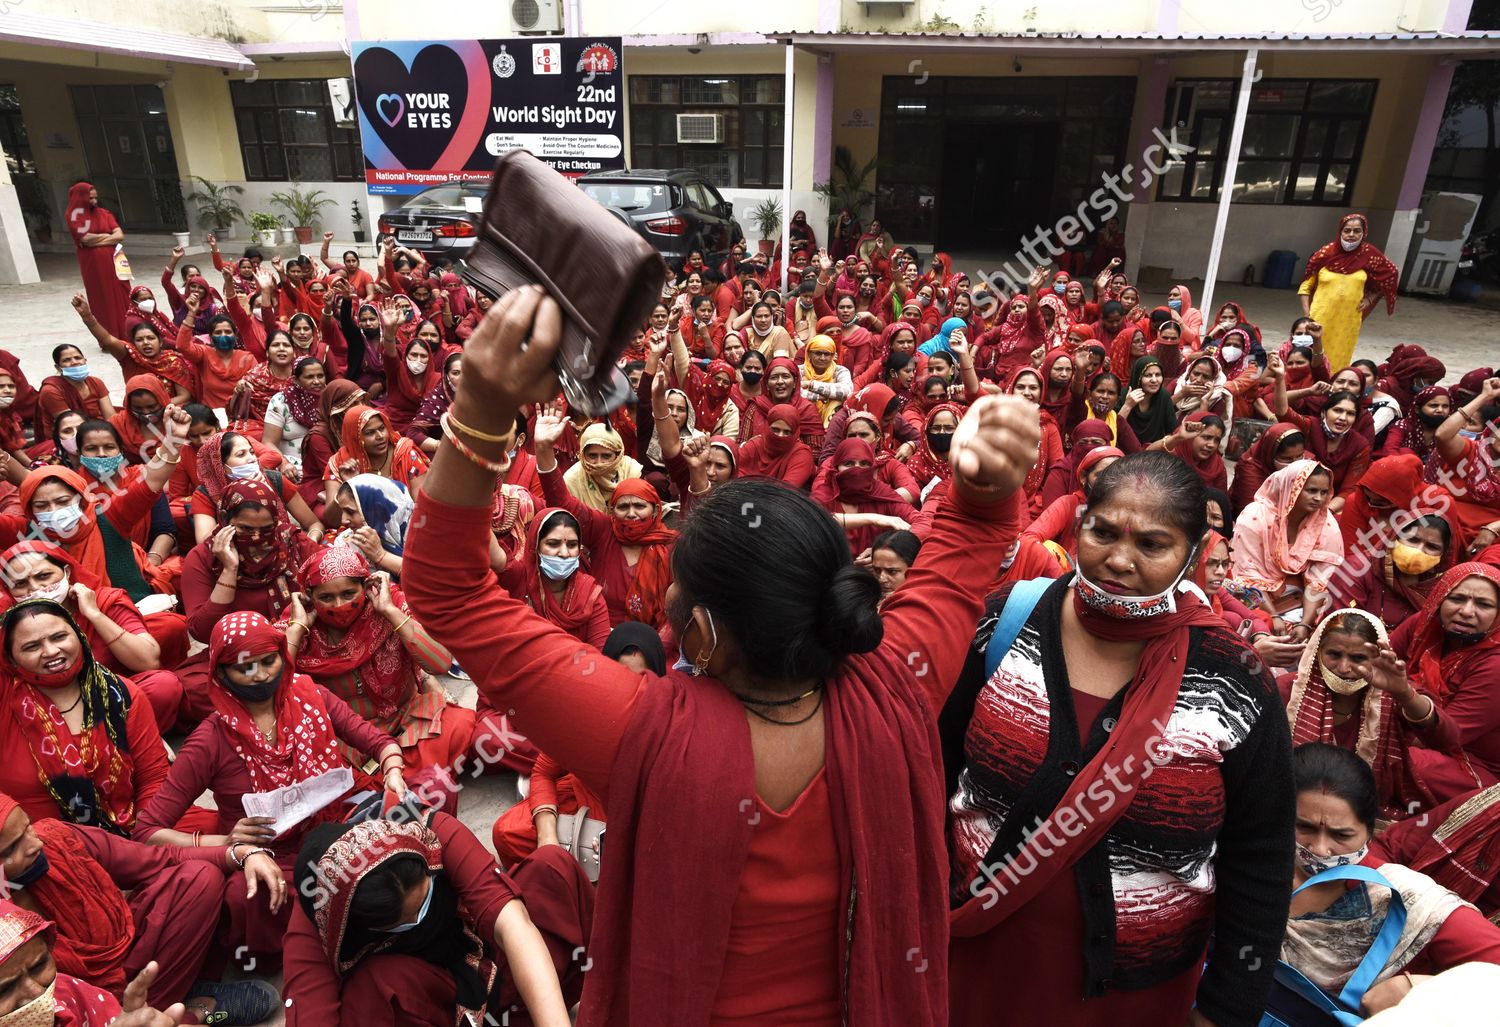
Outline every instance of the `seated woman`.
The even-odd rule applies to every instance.
[[[1150,355],[1137,358],[1131,366],[1129,390],[1119,411],[1141,445],[1148,446],[1172,434],[1177,424],[1177,409],[1164,389],[1164,378],[1160,360]]]
[[[1425,875],[1398,864],[1386,863],[1377,870],[1400,894],[1407,916],[1392,952],[1361,999],[1360,1012],[1368,1016],[1396,1005],[1422,980],[1457,965],[1477,961],[1500,964],[1500,928],[1486,921],[1473,907]],[[1295,885],[1299,888],[1321,871],[1361,863],[1375,834],[1379,799],[1374,773],[1354,753],[1333,745],[1310,743],[1296,748],[1292,760],[1297,795]],[[1332,996],[1340,993],[1361,964],[1390,907],[1390,888],[1358,881],[1334,880],[1309,886],[1292,897],[1280,958]]]
[[[226,882],[226,872],[243,871],[245,888],[285,889],[284,880],[273,859],[249,844],[169,850],[145,845],[92,826],[80,826],[49,818],[33,821],[12,797],[0,793],[0,852],[4,852],[4,874],[11,899],[52,919],[58,928],[53,953],[59,969],[116,996],[152,961],[159,967],[149,997],[160,1008],[184,1000],[201,1023],[212,1010],[221,1013],[212,1022],[250,1025],[273,1014],[281,996],[265,981],[245,981],[226,985],[198,980],[215,935],[224,888],[241,886]]]
[[[764,431],[741,445],[739,470],[742,475],[774,478],[782,481],[794,488],[805,489],[810,485],[817,470],[811,450],[796,434],[800,421],[797,409],[789,404],[779,404],[768,410]]]
[[[378,475],[361,474],[341,483],[337,495],[337,504],[343,518],[343,528],[335,539],[335,544],[356,548],[374,569],[387,572],[399,580],[406,533],[415,504],[403,485]]]
[[[385,387],[383,408],[391,423],[393,435],[402,433],[417,414],[425,398],[439,383],[442,377],[441,369],[433,363],[442,344],[441,331],[432,320],[423,320],[397,328],[401,314],[399,306],[392,304],[382,310],[381,363],[384,370]]]
[[[1207,488],[1224,489],[1229,485],[1228,472],[1221,451],[1227,432],[1225,421],[1217,415],[1204,411],[1199,411],[1181,419],[1173,433],[1147,448],[1159,448],[1174,454],[1189,464],[1200,477]]]
[[[589,574],[580,568],[582,534],[578,520],[563,508],[548,508],[540,512],[529,525],[525,559],[508,564],[500,580],[511,594],[526,601],[537,613],[588,645],[601,648],[610,636],[609,613],[602,586]]]
[[[1272,616],[1273,632],[1278,635],[1287,634],[1300,643],[1308,640],[1328,600],[1328,583],[1345,554],[1339,529],[1327,507],[1331,493],[1331,473],[1315,460],[1299,460],[1266,478],[1251,504],[1240,512],[1233,532],[1231,581],[1255,592],[1260,600],[1252,605]]]
[[[1358,485],[1371,462],[1371,440],[1355,429],[1360,407],[1356,396],[1346,393],[1330,394],[1320,416],[1309,417],[1290,409],[1285,398],[1285,368],[1274,354],[1269,357],[1268,369],[1275,378],[1276,390],[1274,409],[1278,421],[1290,423],[1302,431],[1308,455],[1329,469],[1332,476],[1333,499],[1329,507],[1335,514],[1342,510],[1352,489]]]
[[[218,530],[187,553],[183,561],[181,589],[190,635],[200,641],[210,638],[217,622],[234,611],[251,611],[279,619],[297,588],[296,571],[318,547],[290,525],[277,496],[266,483],[255,481],[236,481],[227,486],[221,498]],[[199,722],[212,711],[211,670],[203,650],[177,668],[185,693],[181,717],[190,724]]]
[[[1172,387],[1172,394],[1179,421],[1196,412],[1205,411],[1216,415],[1228,422],[1233,420],[1234,395],[1217,358],[1210,354],[1201,354],[1189,360],[1181,376],[1176,379]],[[1253,381],[1253,376],[1243,375],[1238,380],[1247,379]]]
[[[1231,535],[1235,513],[1235,507],[1226,491],[1206,487],[1208,523],[1213,529],[1224,533],[1225,539]]]
[[[457,384],[462,372],[462,351],[449,352],[443,360],[441,377],[424,398],[421,405],[404,432],[405,436],[417,445],[429,457],[436,451],[442,438],[441,419],[451,403]]]
[[[0,765],[0,790],[16,799],[33,819],[53,818],[94,825],[116,834],[128,834],[136,825],[140,810],[155,794],[167,775],[167,754],[151,706],[134,686],[98,664],[84,636],[65,607],[50,600],[30,599],[11,607],[0,621],[5,643],[0,653],[5,674],[4,715],[0,717],[0,743],[11,756]]]
[[[661,628],[666,619],[666,592],[672,581],[670,550],[678,534],[662,524],[661,499],[648,482],[638,478],[624,480],[611,494],[609,513],[599,513],[581,502],[568,490],[558,469],[552,447],[565,422],[550,411],[538,415],[535,430],[535,454],[548,504],[566,509],[577,521],[591,556],[590,570],[602,586],[612,626],[631,619]]]
[[[1049,415],[1043,413],[1041,419],[1042,440],[1037,460],[1027,475],[1023,488],[1026,493],[1029,517],[1035,517],[1044,507],[1042,486],[1050,470],[1064,459],[1061,434]],[[1015,370],[1010,376],[1006,391],[1035,404],[1039,402],[1042,386],[1039,372],[1029,367],[1023,367]]]
[[[232,317],[226,313],[210,316],[204,342],[194,335],[199,301],[197,292],[189,291],[185,300],[187,313],[180,325],[175,348],[193,365],[199,386],[196,398],[214,410],[227,407],[239,382],[257,366],[257,360],[244,347]]]
[[[1104,422],[1108,427],[1110,434],[1106,441],[1128,455],[1143,448],[1126,418],[1117,412],[1124,391],[1122,380],[1107,369],[1094,374],[1087,382],[1084,398],[1089,418]]]
[[[607,818],[602,798],[546,754],[539,752],[529,774],[530,788],[527,796],[496,819],[492,829],[492,839],[500,864],[509,866],[523,859],[542,846],[559,845],[558,816],[576,814],[586,807],[588,819],[605,822]],[[665,650],[659,636],[647,625],[626,621],[610,631],[601,649],[602,655],[637,673],[664,676],[667,671]]]
[[[132,464],[142,463],[154,453],[162,431],[161,425],[164,412],[171,401],[167,390],[155,375],[145,374],[128,379],[125,386],[125,408],[118,411],[108,422],[115,430],[124,457]]]
[[[614,490],[622,481],[642,477],[642,464],[624,453],[624,440],[608,423],[594,422],[584,429],[579,438],[579,460],[563,474],[563,480],[569,491],[577,500],[595,511],[606,512]],[[686,410],[685,397],[679,391],[678,400]]]
[[[1080,511],[1087,505],[1088,489],[1097,476],[1125,454],[1113,446],[1097,446],[1080,453],[1075,446],[1076,459],[1070,455],[1068,462],[1074,469],[1075,490],[1062,496],[1043,509],[1022,534],[1022,538],[1043,542],[1055,542],[1061,549],[1070,554],[1075,550]]]
[[[908,573],[920,553],[921,540],[909,530],[892,530],[881,534],[874,539],[868,552],[866,565],[880,585],[882,605],[905,581]],[[861,554],[860,560],[866,560],[866,554]]]
[[[797,436],[815,452],[820,448],[826,429],[817,408],[799,393],[799,368],[792,360],[784,357],[776,357],[769,362],[762,394],[756,397],[750,409],[749,427],[745,432],[744,438],[752,438],[766,434],[771,408],[782,405],[791,405],[798,414]]]
[[[951,480],[952,470],[948,455],[954,433],[962,416],[962,407],[954,403],[942,402],[929,409],[922,425],[922,436],[914,451],[906,460],[905,466],[915,488],[913,493],[903,495],[907,502],[916,505],[924,500],[925,494],[938,483]],[[887,484],[892,484],[887,476],[881,475]]]
[[[302,357],[293,366],[290,380],[268,400],[264,417],[263,443],[281,452],[283,463],[300,485],[310,481],[303,471],[303,447],[318,419],[319,400],[326,384],[326,366],[314,357]],[[316,489],[321,490],[319,477],[310,478]]]
[[[1477,907],[1481,914],[1493,921],[1500,912],[1500,784],[1455,797],[1417,817],[1410,817],[1390,826],[1371,842],[1370,863],[1395,862],[1432,877],[1435,881]]]
[[[292,479],[280,471],[263,468],[251,438],[236,432],[226,431],[209,437],[200,448],[198,456],[198,487],[192,494],[189,508],[192,516],[195,542],[201,543],[211,536],[222,521],[220,511],[227,488],[232,482],[255,481],[263,483],[276,492],[286,511],[303,529],[311,541],[319,543],[324,532],[323,524],[303,499]]]
[[[252,424],[262,425],[271,399],[293,383],[293,368],[298,358],[290,336],[285,330],[274,329],[266,336],[266,357],[235,384],[228,411],[231,421],[249,422],[244,425],[248,430]]]
[[[142,466],[126,464],[120,434],[110,422],[85,421],[76,429],[78,474],[88,485],[89,493],[109,504],[144,478]],[[126,534],[136,561],[152,587],[164,592],[172,590],[170,572],[160,569],[172,554],[176,541],[176,529],[172,517],[170,502],[164,491],[156,494],[148,516],[138,519]],[[159,423],[165,411],[157,410],[150,451],[155,455],[156,441],[163,434]]]
[[[1375,458],[1380,458],[1405,453],[1411,453],[1426,461],[1436,447],[1435,432],[1453,412],[1454,406],[1448,389],[1440,386],[1430,386],[1420,391],[1414,398],[1411,413],[1395,423],[1387,434]]]
[[[1272,474],[1303,458],[1306,451],[1305,435],[1297,426],[1282,422],[1274,424],[1264,432],[1236,462],[1234,477],[1229,489],[1230,495],[1236,509],[1242,510],[1252,502],[1261,486]]]
[[[1270,619],[1258,611],[1253,611],[1223,587],[1229,576],[1231,564],[1230,541],[1217,530],[1211,529],[1206,533],[1194,571],[1194,582],[1208,600],[1212,611],[1223,618],[1227,626],[1236,633],[1248,638],[1257,649],[1254,637],[1257,632],[1269,635]]]
[[[174,349],[165,348],[165,341],[175,337],[175,327],[170,334],[164,334],[171,323],[162,319],[138,320],[126,330],[127,339],[115,338],[93,315],[82,293],[73,296],[73,304],[85,326],[94,336],[101,350],[117,361],[126,380],[145,374],[154,375],[169,392],[171,402],[180,406],[193,401],[196,393],[196,377],[190,363]]]
[[[1065,458],[1050,468],[1042,485],[1042,496],[1044,508],[1064,496],[1074,491],[1078,486],[1077,463],[1093,449],[1106,446],[1113,448],[1110,430],[1105,422],[1095,419],[1088,419],[1080,422],[1074,429],[1073,436],[1065,445]]]
[[[77,451],[78,445],[76,434],[77,428],[89,419],[74,411],[68,410],[60,413],[54,422],[50,443],[42,441],[31,447],[27,453],[45,457],[42,463],[60,466],[76,471],[80,468]],[[30,461],[18,461],[17,466],[24,472],[30,465]]]
[[[846,419],[843,431],[843,438],[857,438],[867,442],[876,453],[877,477],[914,506],[920,499],[921,488],[911,470],[887,448],[887,439],[882,433],[880,424],[875,414],[861,411],[855,411]],[[943,445],[940,439],[937,444]]]
[[[1450,472],[1437,478],[1452,497],[1453,516],[1463,531],[1461,545],[1472,552],[1494,543],[1500,536],[1500,433],[1486,431],[1481,438],[1468,438],[1461,434],[1466,428],[1465,416],[1479,418],[1484,410],[1500,403],[1500,377],[1485,379],[1478,395],[1470,402],[1452,413],[1434,432],[1439,467]]]
[[[310,491],[324,499],[324,523],[336,525],[338,520],[336,510],[329,502],[326,493],[327,472],[329,463],[342,444],[341,437],[342,419],[347,410],[364,402],[364,392],[353,382],[346,379],[333,379],[325,385],[319,397],[315,422],[303,440],[301,457],[302,483],[299,487],[306,499]]]
[[[883,531],[908,529],[917,509],[877,477],[874,451],[865,441],[848,437],[837,449],[833,458],[821,469],[812,489],[812,499],[831,513],[848,538],[851,555],[857,556],[865,552]]]
[[[830,418],[843,404],[853,392],[852,378],[848,369],[837,362],[838,344],[827,335],[814,335],[804,348],[804,363],[801,370],[801,395],[816,406],[821,421],[825,426]]]
[[[115,414],[107,385],[99,378],[91,375],[86,357],[78,346],[66,343],[53,348],[52,362],[57,374],[44,378],[38,388],[34,428],[38,439],[51,436],[54,419],[64,411],[73,410],[98,420],[107,420]]]
[[[1422,748],[1446,753],[1459,748],[1455,723],[1439,711],[1435,698],[1409,682],[1405,664],[1391,648],[1384,624],[1364,610],[1339,608],[1324,618],[1308,641],[1295,673],[1282,674],[1277,681],[1285,703],[1294,745],[1319,741],[1353,751],[1371,767],[1376,777],[1381,821],[1395,821],[1435,807],[1433,794],[1413,772],[1411,749]]]
[[[299,581],[312,602],[310,608],[295,594],[283,622],[289,657],[295,668],[347,703],[353,711],[398,741],[409,771],[432,767],[452,767],[460,754],[468,750],[475,714],[448,700],[445,690],[433,675],[446,672],[453,662],[451,656],[414,620],[399,589],[393,588],[387,575],[373,573],[360,553],[347,547],[337,546],[316,551],[300,568]],[[343,755],[352,761],[353,753],[346,747]]]
[[[418,822],[369,821],[351,826],[328,824],[311,831],[296,860],[295,879],[298,895],[286,940],[287,1027],[322,1027],[339,1024],[416,1023],[430,1024],[522,1022],[557,1027],[569,1024],[568,1006],[578,1000],[588,964],[577,959],[588,939],[593,907],[592,889],[576,859],[555,845],[503,873],[475,836],[458,820],[437,812]]]
[[[270,852],[288,875],[303,837],[316,824],[343,819],[349,812],[348,797],[358,791],[382,786],[400,797],[407,793],[400,744],[350,710],[347,704],[291,667],[285,637],[258,613],[234,612],[217,621],[208,648],[212,711],[179,748],[169,773],[149,801],[142,804],[131,835],[138,841],[183,847],[249,841]],[[348,767],[340,742],[378,764],[376,775],[353,767],[353,786],[347,794],[277,836],[264,818],[246,817],[243,796],[291,786],[332,770]],[[291,904],[276,903],[277,892],[263,891],[252,897],[233,887],[224,894],[230,923],[220,942],[244,949],[272,969],[278,964]],[[217,813],[215,834],[198,837],[172,827],[205,790],[212,791]]]
[[[164,662],[162,646],[150,632],[151,625],[122,589],[105,586],[59,547],[47,542],[23,541],[0,553],[0,567],[10,603],[34,598],[49,599],[65,607],[83,629],[90,649],[107,669],[126,678],[149,699],[158,725],[169,731],[176,721],[184,690],[176,674],[165,666],[174,666],[186,656],[186,625],[180,614],[166,614],[175,624],[158,623],[158,632],[172,635],[173,651]],[[151,616],[160,623],[164,615],[156,614]]]
[[[1446,518],[1436,512],[1413,517],[1405,516],[1386,551],[1372,555],[1362,550],[1350,550],[1342,567],[1330,582],[1330,593],[1337,606],[1355,606],[1377,616],[1387,628],[1393,630],[1423,607],[1431,590],[1438,580],[1455,562],[1454,530]]]
[[[390,419],[383,411],[361,405],[349,407],[342,417],[340,431],[342,445],[327,462],[323,472],[328,504],[336,503],[337,484],[359,474],[377,474],[404,485],[410,490],[415,490],[428,467],[428,459],[410,440],[397,434]]]
[[[1436,699],[1440,715],[1454,723],[1462,751],[1452,755],[1424,750],[1412,753],[1413,772],[1439,803],[1500,780],[1500,616],[1500,569],[1485,563],[1463,563],[1452,568],[1434,585],[1421,611],[1406,620],[1391,636],[1391,647],[1405,659],[1410,680]]]

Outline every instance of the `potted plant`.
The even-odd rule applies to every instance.
[[[291,223],[295,228],[297,241],[301,243],[311,243],[315,229],[320,227],[321,211],[327,207],[334,206],[336,202],[322,190],[304,191],[294,186],[290,191],[273,193],[271,201],[287,211]]]
[[[751,221],[756,224],[760,233],[759,251],[769,256],[775,249],[775,240],[782,226],[783,211],[779,201],[773,198],[768,198],[752,210],[750,217]]]
[[[199,176],[191,176],[194,186],[190,197],[197,207],[196,214],[201,227],[216,234],[221,239],[233,238],[235,219],[244,219],[245,215],[236,197],[244,194],[244,187],[234,184],[219,186]]]
[[[877,167],[877,159],[873,158],[862,167],[856,166],[852,153],[846,146],[835,146],[832,161],[830,181],[814,184],[814,192],[828,200],[828,209],[830,240],[840,211],[847,210],[854,219],[863,223],[867,211],[875,201],[876,195],[866,184]]]
[[[355,243],[362,243],[366,241],[366,236],[363,227],[364,215],[357,199],[353,199],[351,203],[350,219],[354,227],[353,232]]]
[[[279,218],[279,224],[278,228],[280,245],[291,245],[297,242],[297,238],[295,226],[291,225],[285,216]]]
[[[259,244],[267,246],[275,246],[277,242],[277,235],[282,221],[277,215],[263,211],[253,211],[248,216],[247,221]]]

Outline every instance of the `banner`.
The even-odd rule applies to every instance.
[[[569,177],[624,168],[624,87],[620,38],[537,37],[524,39],[461,41],[354,42],[352,52],[356,100],[368,191],[373,194],[409,194],[447,181],[488,181],[497,156],[522,147]]]

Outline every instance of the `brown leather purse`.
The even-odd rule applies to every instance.
[[[665,261],[632,227],[605,209],[551,167],[522,149],[499,158],[483,208],[479,239],[467,260],[466,280],[497,298],[518,287],[540,283],[563,310],[563,339],[555,364],[569,408],[601,417],[633,398],[628,380],[615,361],[644,323],[659,297],[666,274]]]

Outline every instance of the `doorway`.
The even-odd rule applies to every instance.
[[[944,125],[943,172],[937,210],[937,236],[945,250],[1014,249],[1051,205],[1060,128],[1059,122],[957,122]]]
[[[161,90],[155,85],[126,85],[92,86],[69,86],[88,169],[88,180],[99,190],[100,203],[113,211],[127,230],[163,232],[188,230],[174,145]]]

